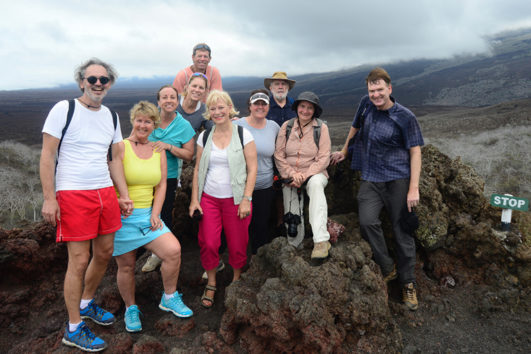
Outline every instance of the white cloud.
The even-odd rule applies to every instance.
[[[96,56],[113,64],[122,76],[150,77],[156,75],[172,75],[191,62],[191,49],[197,42],[207,42],[213,49],[213,64],[219,68],[223,76],[244,75],[267,75],[282,69],[291,75],[335,70],[365,63],[422,58],[447,57],[458,54],[475,53],[487,50],[485,36],[507,29],[531,26],[531,2],[524,0],[507,0],[502,2],[494,0],[416,0],[367,2],[330,0],[317,3],[273,0],[261,4],[241,0],[227,1],[169,1],[153,0],[148,2],[135,0],[79,1],[41,1],[20,0],[1,5],[3,17],[0,27],[1,89],[47,87],[71,82],[74,68],[89,57]]]

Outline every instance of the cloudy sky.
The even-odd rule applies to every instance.
[[[83,61],[94,56],[114,64],[121,77],[172,76],[191,63],[191,49],[197,42],[207,42],[213,50],[211,63],[220,69],[222,76],[240,76],[245,75],[268,76],[275,71],[287,71],[289,75],[338,70],[368,63],[379,63],[417,58],[438,58],[489,51],[485,38],[501,31],[531,26],[531,0],[382,0],[378,1],[336,0],[307,1],[273,0],[262,2],[243,0],[210,1],[206,0],[108,0],[104,1],[52,0],[0,0],[2,19],[0,23],[0,90],[47,87],[73,82],[73,69]]]

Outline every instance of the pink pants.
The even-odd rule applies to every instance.
[[[251,219],[250,215],[241,220],[238,215],[238,209],[239,205],[234,205],[234,201],[232,197],[228,198],[215,198],[203,192],[200,204],[203,211],[203,216],[199,224],[198,242],[200,247],[200,256],[202,265],[205,270],[210,270],[216,268],[219,262],[219,249],[221,242],[221,230],[224,229],[226,239],[229,253],[229,264],[236,269],[242,268],[246,264],[247,256],[247,248],[249,236],[248,230]]]

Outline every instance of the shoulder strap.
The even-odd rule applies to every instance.
[[[242,148],[244,147],[243,131],[243,127],[239,125],[237,127],[239,138]],[[202,140],[203,140],[203,148],[205,145],[207,140],[210,133],[211,133],[212,127],[208,127],[204,132]]]
[[[242,149],[244,148],[243,127],[244,126],[237,125],[238,134]],[[212,127],[208,127],[204,132],[202,140],[203,142],[203,148],[205,147],[209,134],[211,133]]]
[[[238,125],[237,127],[238,131],[239,138],[242,148],[244,148],[243,130],[243,126]]]
[[[69,106],[68,109],[67,116],[64,128],[63,127],[61,138],[58,145],[57,151],[57,155],[59,156],[59,152],[63,139],[68,128],[71,122],[75,108],[75,101],[76,100],[72,99],[68,101]]]
[[[117,127],[117,114],[114,110],[110,110],[112,115],[113,121],[114,131],[116,131]],[[111,161],[112,161],[112,143],[113,145],[112,139],[111,141],[108,152],[108,160]],[[114,136],[113,137],[114,139]]]
[[[288,122],[286,128],[285,144],[287,145],[287,142],[291,133],[291,131],[293,127],[295,120],[295,118],[291,118]]]
[[[314,141],[317,147],[319,147],[320,138],[321,132],[321,128],[323,121],[320,119],[316,118],[317,126],[314,126],[314,132],[313,137],[314,135]],[[288,123],[286,127],[286,145],[292,130],[294,124],[295,118],[291,118],[288,122]]]
[[[211,133],[212,127],[208,127],[210,128],[207,128],[204,132],[202,140],[203,140],[203,148],[205,147],[209,134]]]
[[[185,77],[185,81],[184,85],[185,87],[188,83],[189,78],[187,70],[187,68],[184,69]]]
[[[317,118],[316,117],[317,126],[314,126],[314,141],[317,147],[318,149],[319,147],[320,138],[321,132],[321,127],[323,123],[321,119]]]
[[[71,122],[75,108],[75,101],[75,99],[68,100],[69,107],[68,108],[66,120],[65,125],[62,131],[61,138],[58,145],[57,150],[57,156],[56,160],[55,169],[57,169],[59,154],[60,148],[66,132]]]
[[[213,72],[213,68],[210,66],[207,66],[207,71],[208,69],[208,67],[210,67],[210,73],[208,81],[209,84],[209,86],[212,80]]]

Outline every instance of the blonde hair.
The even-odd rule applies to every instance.
[[[222,99],[221,100],[231,107],[229,114],[229,118],[231,119],[239,114],[239,111],[236,111],[232,100],[230,96],[227,92],[218,90],[212,90],[209,94],[207,98],[206,103],[207,108],[203,116],[208,120],[210,120],[210,114],[209,107],[214,104],[216,104],[218,100]]]
[[[134,105],[130,111],[130,121],[132,125],[137,115],[142,114],[148,116],[154,123],[156,129],[160,125],[160,116],[159,111],[156,106],[152,103],[147,101],[140,101]]]

